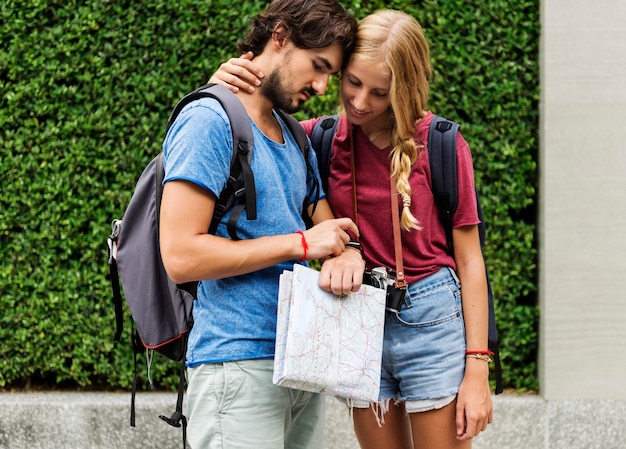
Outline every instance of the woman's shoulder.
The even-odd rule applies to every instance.
[[[418,120],[415,127],[415,137],[418,143],[423,144],[427,144],[428,140],[428,135],[430,126],[435,114],[430,111],[426,111],[425,116]]]
[[[416,123],[415,133],[415,137],[418,143],[422,143],[427,145],[430,128],[432,122],[436,115],[431,111],[427,111],[424,117]],[[468,146],[467,143],[463,137],[460,130],[457,136],[457,148],[460,148]],[[454,121],[454,120],[447,117],[442,117],[447,120]]]
[[[328,130],[332,129],[337,121],[337,125],[335,129],[335,138],[341,140],[339,141],[345,140],[348,135],[350,125],[345,114],[339,114],[335,115],[331,115],[305,120],[300,122],[306,133],[311,138],[315,128]]]

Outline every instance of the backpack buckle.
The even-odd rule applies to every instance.
[[[109,239],[114,240],[114,241],[118,239],[121,229],[122,220],[116,219],[114,219],[111,223],[112,232],[109,236]]]
[[[181,427],[181,422],[185,417],[180,412],[176,411],[172,414],[171,418],[164,415],[159,415],[160,420],[161,419],[170,425],[174,427]]]
[[[112,231],[107,240],[107,243],[109,251],[109,257],[108,262],[109,266],[112,266],[114,260],[117,260],[117,241],[119,237],[121,231],[121,227],[122,221],[115,218],[111,223]]]

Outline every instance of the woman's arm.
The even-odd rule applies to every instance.
[[[231,58],[226,62],[221,64],[217,71],[211,77],[208,82],[223,85],[235,93],[241,90],[251,93],[260,85],[264,75],[255,65],[253,61],[254,54],[251,51],[236,58]]]
[[[485,268],[478,233],[478,225],[473,225],[453,229],[454,253],[457,266],[457,272],[461,285],[462,305],[465,325],[467,350],[488,350],[488,298]],[[465,375],[460,387],[457,399],[457,438],[463,440],[473,438],[486,428],[493,419],[493,408],[490,388],[488,379],[489,375],[489,367],[486,361],[474,358],[466,358]]]

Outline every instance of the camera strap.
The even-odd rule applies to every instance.
[[[357,190],[356,183],[356,174],[355,151],[355,132],[354,128],[351,134],[350,134],[351,166],[352,195],[353,205],[353,220],[357,227],[357,229],[359,225],[358,220],[357,203],[357,199],[356,190]]]
[[[394,246],[396,266],[396,278],[395,287],[398,289],[407,289],[407,284],[404,273],[402,251],[401,234],[399,220],[400,215],[398,201],[397,182],[395,176],[391,176],[390,179],[391,187],[390,185],[391,195],[392,215],[392,219],[394,242]]]
[[[390,176],[390,194],[392,214],[392,222],[394,242],[395,261],[396,265],[395,289],[406,289],[408,284],[405,278],[403,265],[402,248],[400,225],[399,219],[400,215],[398,200],[397,181],[395,176]],[[355,143],[355,130],[354,127],[350,136],[351,162],[351,171],[352,185],[354,221],[358,228],[358,221],[356,183]]]

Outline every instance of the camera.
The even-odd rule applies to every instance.
[[[386,309],[398,313],[403,302],[406,292],[406,287],[396,287],[396,280],[394,272],[384,267],[377,267],[364,273],[363,283],[387,290],[386,291]]]

